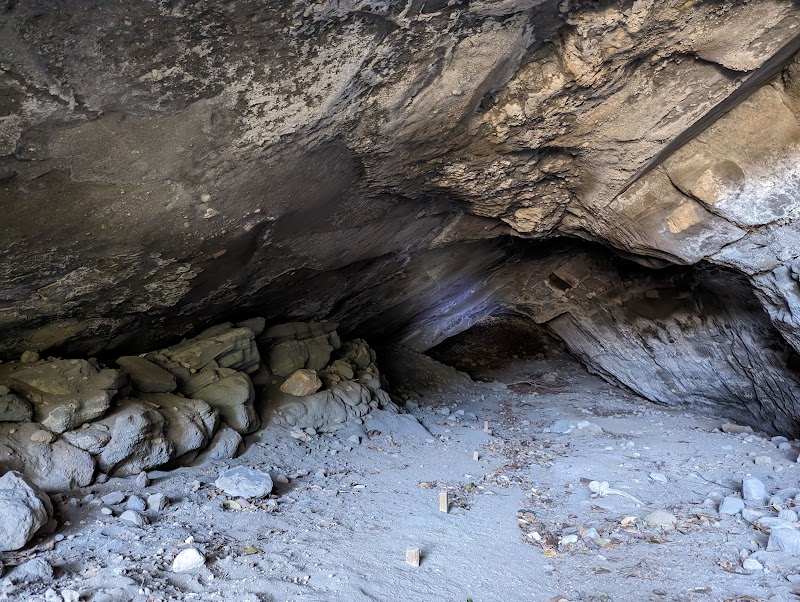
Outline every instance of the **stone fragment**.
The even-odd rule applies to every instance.
[[[239,372],[224,377],[193,393],[190,397],[204,401],[210,406],[218,411],[222,420],[241,434],[248,434],[254,432],[260,425],[260,421],[254,407],[255,391],[250,378],[245,374]]]
[[[141,490],[147,487],[150,481],[147,473],[143,471],[136,476],[135,483],[137,489]]]
[[[147,507],[146,502],[140,497],[135,495],[131,495],[128,499],[126,503],[125,508],[129,510],[133,510],[139,512],[144,512]]]
[[[120,520],[134,525],[138,527],[142,527],[147,526],[148,522],[147,518],[138,511],[129,509],[123,512],[119,517]]]
[[[800,531],[790,528],[773,528],[770,533],[767,545],[767,551],[779,551],[787,553],[792,556],[800,556]]]
[[[147,509],[153,511],[160,511],[165,509],[169,503],[167,497],[162,493],[156,493],[148,496],[147,501]]]
[[[54,577],[53,571],[51,565],[43,558],[39,557],[28,561],[16,567],[9,577],[12,582],[20,582],[33,583],[37,582],[46,583],[53,581]]]
[[[29,350],[25,350],[21,355],[20,360],[21,363],[34,363],[40,361],[40,356],[38,352]]]
[[[35,420],[56,433],[61,433],[102,416],[109,408],[111,399],[125,383],[126,377],[121,371],[110,369],[99,369],[86,360],[53,360],[31,364],[12,364],[7,367],[0,366],[0,383],[26,398],[33,406]]]
[[[115,476],[133,476],[145,470],[166,464],[173,457],[174,445],[166,435],[167,422],[156,406],[137,400],[128,398],[121,401],[121,406],[98,423],[108,428],[112,438],[97,457],[98,464],[103,472]]]
[[[734,496],[726,496],[723,500],[719,508],[719,513],[734,516],[745,509],[745,504],[742,499]]]
[[[0,479],[0,553],[22,549],[48,521],[52,515],[52,505],[46,494],[24,477],[21,473],[14,471],[8,471]]]
[[[32,482],[46,492],[65,491],[90,484],[95,474],[95,462],[91,455],[60,438],[52,440],[53,434],[37,423],[0,423],[0,470],[15,470],[22,473]]]
[[[316,393],[323,384],[317,374],[314,370],[306,369],[299,369],[292,373],[280,386],[281,391],[297,397],[304,397]]]
[[[654,527],[667,530],[674,528],[677,522],[676,517],[672,514],[660,509],[658,509],[644,517],[644,522]]]
[[[742,492],[744,500],[750,502],[760,505],[763,505],[767,500],[768,496],[764,483],[755,477],[745,477],[742,482]]]
[[[763,565],[758,561],[752,558],[748,558],[743,561],[742,565],[745,570],[750,571],[758,571],[763,569]]]
[[[11,391],[6,385],[0,385],[0,422],[21,422],[30,421],[33,416],[33,407],[27,400]]]
[[[186,548],[177,554],[172,564],[172,571],[178,573],[193,571],[203,567],[206,561],[205,557],[200,551],[195,548]]]
[[[663,474],[661,473],[657,473],[653,472],[655,473],[650,473],[650,478],[654,481],[664,483],[668,482],[668,481],[667,477]]]
[[[105,495],[101,497],[102,503],[108,505],[117,505],[123,502],[126,496],[122,492],[116,491]]]
[[[748,522],[752,524],[756,523],[760,519],[766,514],[762,511],[750,509],[745,508],[742,512],[742,518]]]
[[[152,362],[144,358],[136,356],[124,356],[117,359],[116,363],[123,371],[129,375],[133,388],[141,392],[147,393],[172,392],[177,388],[177,381],[175,375]]]
[[[261,498],[267,496],[272,490],[273,486],[273,482],[268,472],[264,472],[243,466],[238,466],[222,472],[215,482],[216,487],[220,488],[227,494],[233,497],[254,498]]]
[[[192,465],[200,465],[210,462],[235,458],[240,453],[243,443],[243,439],[241,434],[227,425],[226,423],[222,422],[206,449],[197,456]]]

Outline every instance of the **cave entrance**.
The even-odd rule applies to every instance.
[[[482,382],[497,382],[506,384],[512,392],[523,394],[559,390],[568,386],[566,375],[577,372],[586,373],[585,367],[569,354],[564,343],[548,332],[546,328],[525,317],[511,314],[486,317],[467,330],[447,339],[426,352],[433,359],[468,374],[472,379]]]

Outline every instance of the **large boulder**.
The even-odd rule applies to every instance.
[[[26,398],[33,405],[34,419],[56,433],[62,433],[101,416],[108,410],[112,398],[126,382],[126,376],[118,370],[102,368],[91,362],[77,359],[65,360],[55,359],[33,363],[16,363],[0,366],[0,383]]]
[[[268,393],[269,402],[272,409],[275,422],[295,429],[312,429],[319,432],[333,432],[339,430],[348,420],[347,408],[343,402],[336,398],[332,392],[327,390],[320,391],[312,395],[304,397],[297,397],[282,392],[276,387]]]
[[[247,373],[256,372],[260,363],[260,357],[253,330],[246,327],[235,327],[227,322],[210,328],[191,338],[171,347],[147,355],[146,358],[175,373],[179,380],[215,362],[218,367],[229,368]]]
[[[254,407],[255,391],[250,378],[245,373],[229,371],[220,371],[221,377],[191,394],[191,398],[200,399],[219,412],[222,419],[234,429],[243,434],[253,433],[261,425]]]
[[[47,492],[58,492],[88,485],[93,481],[95,470],[95,462],[89,453],[72,445],[67,441],[36,423],[0,423],[0,471],[14,470],[23,474],[33,483]]]
[[[46,494],[17,471],[9,471],[0,477],[0,552],[5,552],[17,550],[25,546],[33,537],[50,519],[53,511],[51,503]]]
[[[141,392],[146,393],[172,392],[177,388],[177,384],[175,375],[152,362],[144,358],[137,356],[124,356],[117,359],[116,362],[123,371],[129,375],[133,388]]]
[[[119,407],[98,423],[107,428],[112,436],[97,457],[98,464],[101,470],[107,474],[115,476],[132,476],[146,470],[167,464],[174,455],[174,443],[167,437],[168,422],[160,412],[158,406],[143,401],[128,398],[121,400]]]
[[[218,414],[204,401],[197,399],[189,399],[166,393],[155,393],[151,394],[140,394],[138,398],[157,407],[167,422],[166,435],[173,447],[173,457],[178,461],[186,454],[205,448],[214,433],[218,423]]]

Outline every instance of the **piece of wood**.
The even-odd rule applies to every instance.
[[[475,461],[479,461],[480,459],[480,455],[478,451],[475,451],[473,454],[473,458]]]
[[[449,513],[449,499],[448,492],[444,491],[445,492],[440,492],[439,497],[439,510],[442,512]]]
[[[421,560],[421,553],[419,548],[411,548],[406,551],[406,562],[410,565],[414,567],[419,567]]]

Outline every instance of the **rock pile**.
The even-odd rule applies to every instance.
[[[375,352],[361,339],[342,343],[333,323],[287,323],[264,330],[265,320],[258,318],[237,324],[226,323],[215,326],[176,345],[139,356],[121,356],[115,361],[116,367],[105,367],[95,360],[25,357],[25,361],[0,364],[0,472],[17,471],[43,491],[54,492],[88,485],[100,474],[123,477],[137,475],[149,469],[234,458],[242,449],[243,436],[254,432],[261,426],[255,383],[260,387],[267,416],[274,415],[276,422],[293,428],[325,432],[337,430],[349,420],[359,423],[372,408],[399,411],[382,387]]]
[[[285,323],[266,330],[258,340],[267,351],[268,364],[253,379],[263,386],[263,397],[276,422],[312,434],[337,431],[349,420],[361,424],[365,415],[373,409],[382,409],[397,413],[398,409],[382,386],[380,373],[376,365],[376,354],[365,341],[358,339],[342,343],[336,331],[336,323]]]

